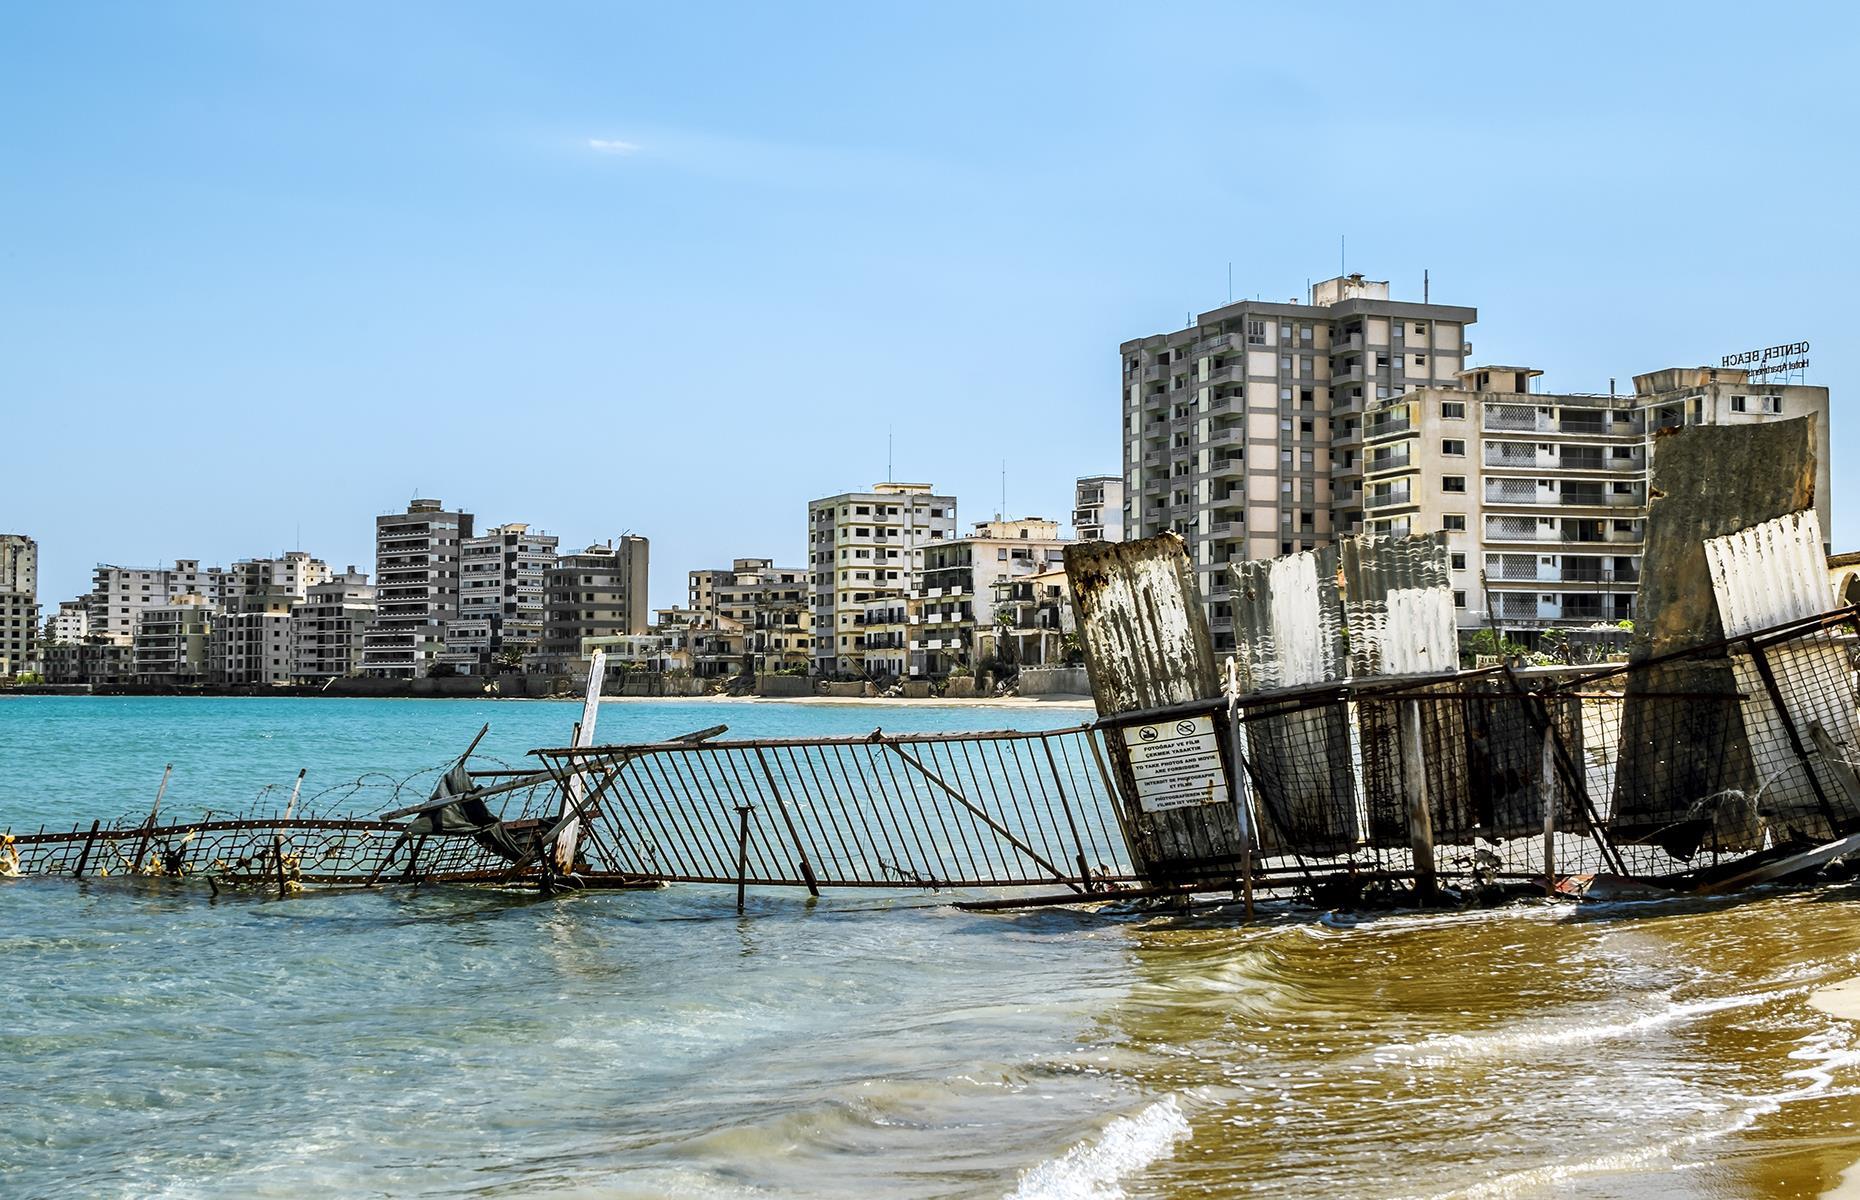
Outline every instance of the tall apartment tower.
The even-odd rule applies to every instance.
[[[362,670],[372,676],[411,678],[427,674],[443,646],[446,623],[457,617],[459,604],[459,565],[463,541],[473,536],[473,514],[447,509],[436,499],[414,499],[405,513],[377,516],[376,615],[364,636]]]
[[[1351,275],[1317,283],[1303,303],[1245,301],[1202,313],[1193,327],[1126,342],[1121,346],[1126,534],[1137,538],[1172,530],[1185,539],[1209,613],[1217,648],[1233,645],[1226,565],[1231,561],[1267,558],[1320,545],[1362,526],[1362,416],[1366,406],[1423,387],[1454,387],[1471,348],[1464,338],[1477,313],[1474,308],[1390,300],[1388,284]]]
[[[0,534],[0,678],[10,677],[29,669],[38,633],[37,570],[37,546],[33,539],[21,534]]]
[[[1508,639],[1535,647],[1550,630],[1576,640],[1621,640],[1607,628],[1634,618],[1650,480],[1659,431],[1686,425],[1751,423],[1796,418],[1811,420],[1817,459],[1816,505],[1825,535],[1829,530],[1829,392],[1823,387],[1752,383],[1745,371],[1719,368],[1668,369],[1634,377],[1633,395],[1537,392],[1532,388],[1541,371],[1518,366],[1480,366],[1463,372],[1456,388],[1427,388],[1370,407],[1365,427],[1364,502],[1370,532],[1394,534],[1446,531],[1457,623],[1465,632],[1496,625]]]
[[[502,666],[514,668],[524,656],[537,650],[543,638],[545,578],[557,560],[559,539],[519,523],[508,523],[462,541],[458,619],[448,623],[442,660],[466,671],[490,673]]]
[[[808,509],[809,574],[812,591],[813,663],[816,673],[865,672],[867,606],[870,602],[904,598],[919,585],[926,547],[955,537],[956,497],[935,494],[931,484],[887,482],[876,484],[871,492],[841,494],[813,500]],[[904,626],[886,627],[886,636],[902,635]],[[901,661],[901,652],[886,661]]]
[[[648,622],[649,539],[634,535],[624,536],[576,553],[560,555],[546,576],[543,631],[540,649],[526,660],[526,668],[557,672],[570,672],[581,659],[584,639],[646,634]]]
[[[219,567],[202,568],[198,560],[177,560],[172,568],[128,568],[102,563],[94,569],[92,590],[88,598],[88,636],[122,646],[132,645],[141,613],[151,607],[166,607],[186,597],[196,596],[205,600],[210,608],[222,607],[231,590],[227,571]]]
[[[1072,522],[1078,541],[1124,541],[1124,481],[1120,475],[1095,475],[1077,478]]]

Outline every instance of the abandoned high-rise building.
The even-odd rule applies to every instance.
[[[1232,561],[1267,558],[1320,545],[1362,526],[1361,422],[1365,407],[1421,387],[1455,387],[1471,349],[1465,333],[1478,316],[1474,308],[1391,300],[1388,284],[1353,275],[1322,281],[1301,301],[1244,301],[1203,313],[1190,328],[1129,341],[1121,345],[1125,531],[1132,538],[1173,530],[1186,540],[1219,647],[1233,644],[1226,566]]]

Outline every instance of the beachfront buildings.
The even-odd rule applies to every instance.
[[[1829,397],[1827,388],[1752,382],[1744,370],[1677,367],[1636,376],[1632,395],[1552,393],[1536,390],[1542,372],[1526,366],[1479,366],[1462,372],[1453,387],[1427,387],[1369,406],[1363,432],[1363,502],[1370,532],[1393,534],[1446,530],[1457,621],[1464,632],[1495,625],[1509,639],[1534,647],[1550,630],[1575,640],[1620,641],[1624,635],[1613,628],[1634,618],[1650,475],[1660,431],[1684,425],[1745,423],[1802,418],[1812,421],[1818,468],[1815,496],[1824,534],[1829,529]]]
[[[525,657],[525,669],[567,674],[579,669],[588,639],[607,639],[628,635],[646,635],[648,627],[649,540],[630,533],[576,553],[560,555],[545,577],[542,638],[538,649]]]
[[[171,568],[130,568],[101,563],[94,569],[92,590],[88,597],[87,636],[123,646],[133,645],[140,614],[150,608],[168,606],[186,596],[200,597],[214,607],[222,605],[228,593],[227,571],[219,567],[202,568],[198,560],[177,560]]]
[[[546,575],[557,559],[559,539],[519,523],[507,523],[462,541],[460,560],[458,616],[446,624],[444,651],[437,658],[462,673],[489,674],[520,669],[524,656],[537,650],[542,642]]]
[[[428,674],[443,648],[446,624],[458,616],[460,559],[463,542],[474,534],[472,513],[446,509],[439,499],[414,499],[404,513],[381,515],[376,518],[376,615],[365,633],[362,666],[365,675],[411,679]]]
[[[376,614],[375,590],[364,573],[356,571],[352,564],[345,572],[332,574],[325,580],[307,588],[303,599],[290,606],[288,650],[292,682],[318,684],[360,672],[366,627]]]
[[[730,660],[720,638],[711,642],[720,649],[699,657],[698,674],[730,675],[740,666],[754,674],[808,665],[813,634],[808,570],[798,567],[779,567],[769,558],[734,559],[731,570],[705,569],[688,573],[689,612],[712,631],[733,633],[740,647]]]
[[[1124,482],[1120,475],[1095,475],[1080,478],[1076,481],[1072,521],[1077,539],[1081,541],[1124,541]]]
[[[873,632],[885,641],[867,662],[868,606],[876,602],[886,613],[896,606],[887,602],[907,597],[924,567],[926,549],[956,536],[956,498],[935,493],[931,484],[883,482],[868,492],[845,493],[813,500],[808,507],[809,586],[811,590],[812,660],[816,674],[892,675],[905,659],[888,641],[905,630],[903,625],[883,625]]]
[[[85,641],[89,633],[88,616],[88,602],[86,596],[60,602],[55,613],[47,621],[47,641],[54,645],[74,645]]]
[[[1421,387],[1454,388],[1471,350],[1465,332],[1478,316],[1474,308],[1391,300],[1388,283],[1353,275],[1322,281],[1301,301],[1243,301],[1204,313],[1188,328],[1124,342],[1121,348],[1125,531],[1130,538],[1172,531],[1184,537],[1210,617],[1217,648],[1233,645],[1227,567],[1231,561],[1268,558],[1321,545],[1362,526],[1362,421],[1365,408]]]
[[[37,543],[25,534],[0,534],[0,678],[9,678],[26,671],[35,659],[34,648],[38,641],[37,562]]]
[[[983,660],[983,633],[988,648],[1013,650],[1018,644],[1013,637],[999,638],[994,630],[998,623],[1011,626],[1021,615],[1012,605],[1012,589],[1004,592],[1010,608],[998,612],[1003,596],[1002,581],[1022,580],[1063,569],[1063,549],[1073,541],[1060,536],[1058,523],[1041,517],[977,522],[969,536],[939,542],[926,549],[921,579],[910,595],[917,603],[911,615],[909,652],[912,675],[942,677],[958,666],[973,668]]]
[[[218,611],[214,601],[200,593],[181,593],[160,604],[148,605],[139,611],[132,640],[133,674],[136,682],[147,685],[190,686],[211,681],[211,631]]]

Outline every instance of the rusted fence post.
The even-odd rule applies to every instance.
[[[1401,703],[1398,711],[1403,787],[1406,800],[1410,843],[1413,859],[1416,900],[1424,906],[1436,897],[1436,868],[1432,822],[1423,749],[1420,701],[1408,700]]]
[[[739,817],[737,856],[737,890],[736,907],[739,914],[745,912],[747,860],[747,845],[749,830],[749,817],[754,807],[750,805],[736,805],[735,810]]]
[[[74,870],[74,877],[81,877],[87,864],[100,827],[100,820],[94,820],[82,848],[78,861]]]

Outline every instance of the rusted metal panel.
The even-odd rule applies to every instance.
[[[1803,419],[1750,425],[1684,427],[1656,437],[1634,632],[1611,824],[1617,842],[1653,838],[1675,850],[1695,850],[1705,829],[1705,844],[1733,852],[1762,844],[1754,811],[1764,786],[1737,698],[1744,691],[1723,649],[1662,661],[1660,655],[1721,644],[1723,634],[1705,542],[1813,507],[1816,467],[1811,424]],[[1665,699],[1676,694],[1725,696],[1725,703]]]
[[[1706,540],[1704,546],[1714,597],[1726,637],[1735,637],[1823,613],[1835,607],[1818,517],[1812,508],[1769,520],[1732,534]]]
[[[1338,552],[1334,545],[1272,559],[1243,561],[1231,567],[1231,591],[1236,650],[1243,686],[1250,692],[1344,678],[1349,670],[1340,593],[1337,587]]]
[[[1350,852],[1360,841],[1360,828],[1348,704],[1340,703],[1251,717],[1243,725],[1243,749],[1261,816],[1258,838],[1262,852],[1331,855]],[[1242,562],[1232,568],[1231,594],[1238,664],[1243,688],[1249,693],[1345,679],[1348,674],[1348,653],[1339,591],[1337,548],[1330,546],[1277,558]]]
[[[1443,532],[1395,537],[1361,535],[1343,539],[1339,553],[1344,621],[1348,630],[1352,674],[1358,677],[1441,673],[1456,670],[1459,660],[1445,536]]]
[[[1358,678],[1438,674],[1458,667],[1458,650],[1444,532],[1394,537],[1358,535],[1340,543],[1341,600],[1349,641],[1352,675]],[[1419,788],[1424,784],[1428,806],[1426,826],[1445,835],[1467,829],[1472,822],[1466,755],[1466,714],[1460,704],[1418,703],[1409,712],[1414,728],[1403,736],[1402,701],[1366,701],[1356,705],[1364,796],[1373,843],[1388,848],[1413,846],[1420,815],[1412,811]],[[1408,761],[1418,752],[1423,760],[1417,765]]]
[[[1221,694],[1216,659],[1194,573],[1180,538],[1167,534],[1125,543],[1088,542],[1066,548],[1066,565],[1096,705],[1101,717],[1130,716],[1139,725],[1143,712],[1206,701],[1209,714],[1220,708]],[[1121,722],[1104,741],[1120,797],[1120,808],[1138,870],[1154,882],[1232,877],[1238,870],[1243,847],[1237,812],[1230,797],[1188,807],[1146,812]],[[1229,781],[1235,768],[1227,738],[1215,738]],[[1183,712],[1170,719],[1191,720],[1194,714]]]
[[[1832,812],[1831,797],[1845,796],[1844,764],[1858,756],[1853,699],[1825,683],[1849,678],[1846,642],[1823,636],[1764,649],[1753,640],[1732,645],[1730,658],[1763,802],[1756,808],[1765,821],[1789,833],[1816,839],[1834,837],[1839,814]],[[1835,605],[1817,515],[1807,508],[1704,543],[1716,603],[1727,637],[1736,638],[1826,612]],[[1824,740],[1814,739],[1808,731],[1818,728]],[[1831,743],[1833,758],[1818,748]]]

